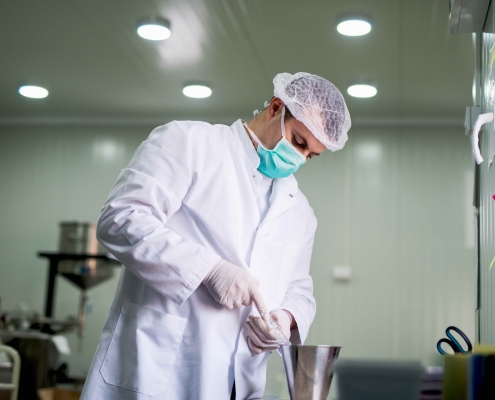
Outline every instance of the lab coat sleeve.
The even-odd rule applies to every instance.
[[[167,222],[179,209],[187,193],[192,190],[200,167],[197,155],[198,140],[191,140],[191,134],[175,121],[154,130],[148,139],[140,145],[128,167],[122,171],[102,210],[97,229],[98,240],[131,272],[155,290],[178,304],[182,304],[202,282],[205,276],[220,258],[215,252],[182,237],[167,227]]]
[[[292,314],[296,321],[298,326],[297,330],[292,331],[290,341],[294,344],[303,344],[308,335],[310,326],[314,318],[316,310],[316,303],[313,294],[313,280],[309,274],[311,258],[317,222],[312,210],[311,210],[304,236],[303,242],[290,283],[283,302],[280,308],[287,310]]]

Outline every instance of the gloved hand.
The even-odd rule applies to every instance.
[[[270,351],[279,348],[280,344],[277,342],[272,330],[271,330],[266,321],[259,317],[250,315],[248,320],[245,324],[245,328],[247,333],[248,345],[253,353],[259,354],[265,351]],[[281,309],[275,310],[270,314],[273,320],[281,329],[286,338],[290,340],[290,328],[294,319],[288,311]]]
[[[247,271],[242,268],[235,265],[224,260],[220,260],[210,271],[203,281],[204,284],[216,301],[230,309],[234,307],[240,308],[242,305],[246,306],[250,306],[253,301],[261,316],[266,315],[266,307],[261,294],[258,289],[260,284],[258,280]]]

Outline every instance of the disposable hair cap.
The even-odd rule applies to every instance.
[[[280,98],[288,108],[294,117],[305,125],[322,144],[332,151],[341,150],[348,138],[347,133],[351,126],[351,119],[344,99],[340,91],[330,82],[322,77],[302,72],[293,75],[286,73],[277,74],[274,79],[274,96]]]

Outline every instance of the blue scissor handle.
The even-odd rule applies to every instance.
[[[451,347],[454,352],[454,353],[458,353],[456,347],[455,349],[455,344],[448,339],[442,338],[437,343],[437,348],[438,352],[442,355],[446,355],[450,353],[448,353],[444,350],[442,349],[441,344],[444,343],[445,343]]]
[[[444,355],[448,354],[441,348],[441,344],[444,343],[448,344],[451,347],[455,354],[465,354],[471,352],[473,348],[471,343],[467,336],[458,328],[454,326],[449,326],[446,330],[446,334],[449,339],[444,339],[446,338],[440,339],[437,343],[437,349],[440,354]],[[452,334],[451,331],[455,331],[456,333],[460,335],[467,345],[467,350],[464,350],[463,348],[457,340]]]

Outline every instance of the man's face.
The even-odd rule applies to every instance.
[[[303,123],[294,118],[291,118],[285,122],[285,129],[286,139],[308,159],[321,154],[326,148],[311,132]],[[280,123],[282,112],[283,102],[277,98],[273,98],[267,110],[265,132],[262,142],[267,149],[273,149],[282,137],[282,132]]]

